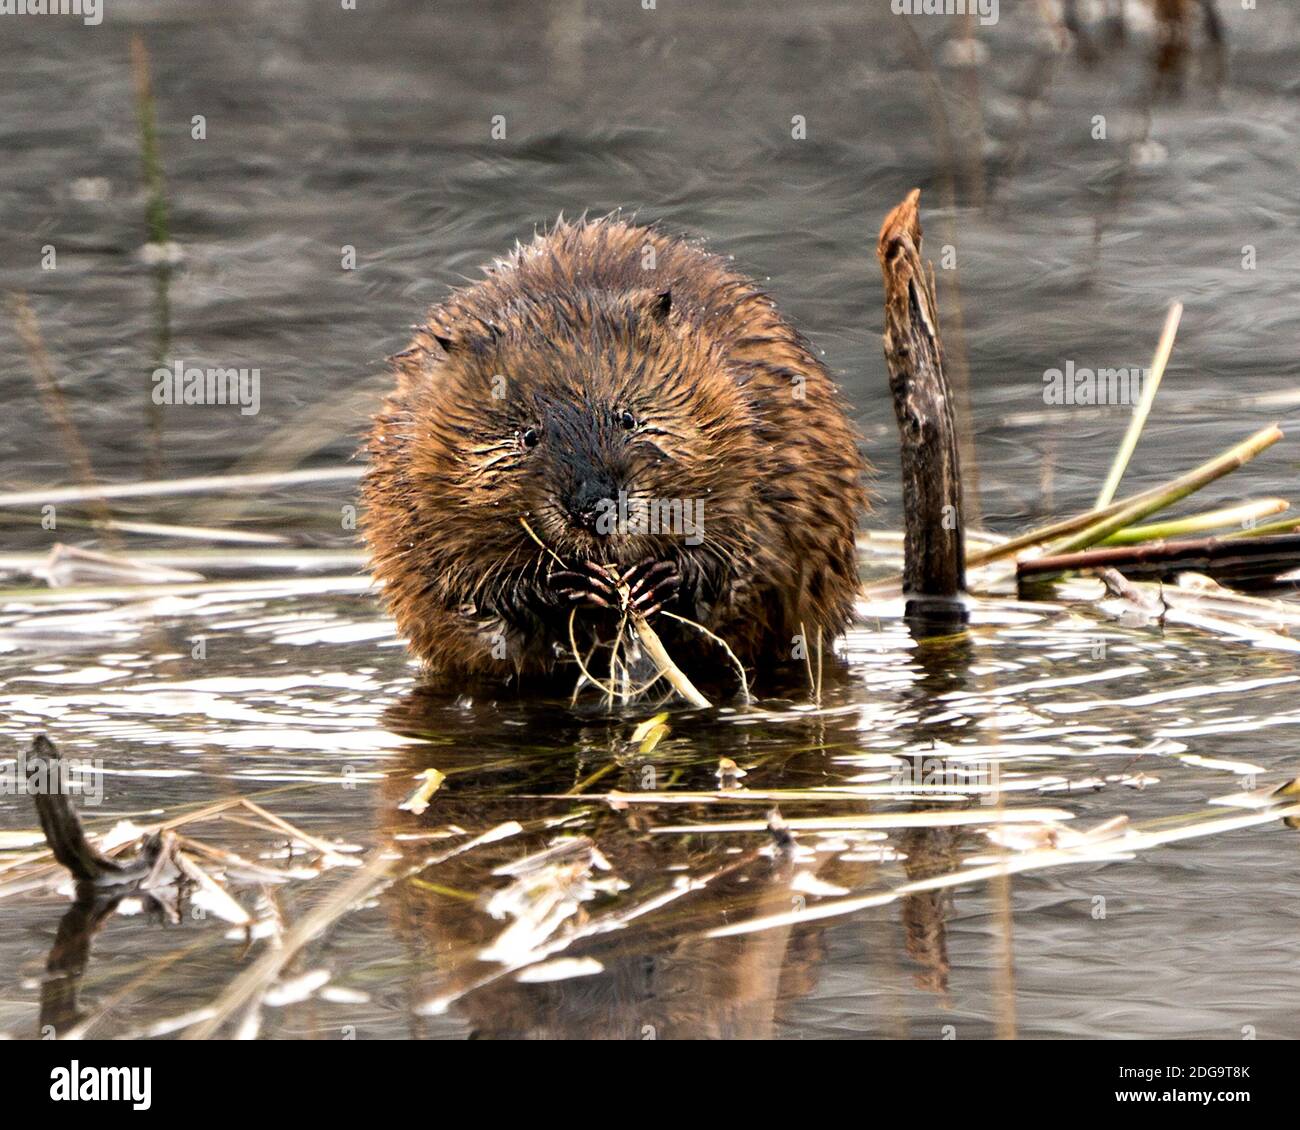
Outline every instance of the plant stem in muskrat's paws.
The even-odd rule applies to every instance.
[[[621,641],[625,625],[630,623],[641,644],[663,678],[667,680],[677,693],[693,706],[706,708],[712,705],[673,660],[647,618],[658,610],[663,599],[681,583],[672,564],[644,561],[621,574],[614,565],[590,567],[594,570],[603,570],[606,583],[613,587],[617,598],[617,607],[621,615],[618,637]],[[636,573],[642,570],[639,582],[633,580]],[[668,564],[667,572],[658,566]],[[642,609],[644,605],[650,605],[648,611]]]
[[[649,622],[649,618],[660,611],[669,618],[697,629],[722,647],[737,669],[744,701],[748,704],[751,700],[744,667],[725,641],[698,622],[665,610],[663,606],[675,599],[682,582],[682,576],[673,562],[656,560],[650,556],[619,575],[614,566],[604,566],[606,580],[616,585],[618,605],[622,615],[614,651],[615,657],[626,625],[629,621],[642,645],[659,670],[659,677],[665,678],[682,697],[695,706],[707,707],[712,704],[697,689],[686,674],[678,668]]]
[[[689,678],[674,662],[648,620],[648,616],[659,609],[659,603],[654,604],[647,612],[642,610],[641,603],[655,599],[654,595],[666,583],[671,582],[674,587],[681,582],[679,576],[662,577],[655,573],[656,566],[652,566],[643,573],[638,591],[640,595],[639,599],[634,599],[630,581],[633,574],[643,566],[644,562],[620,576],[614,567],[607,567],[610,580],[616,580],[620,608],[625,621],[629,621],[643,647],[662,675],[682,697],[694,706],[707,708],[712,704],[694,685]]]
[[[711,705],[669,655],[647,619],[676,591],[681,579],[674,567],[664,570],[647,559],[620,575],[616,566],[584,562],[581,571],[571,569],[542,540],[522,515],[519,521],[532,540],[549,554],[561,568],[550,576],[559,586],[556,592],[563,592],[574,610],[583,603],[599,608],[619,611],[619,640],[628,621],[659,672],[682,697],[694,706],[707,708]],[[612,697],[614,693],[612,679],[609,685],[602,684],[584,670],[585,675]],[[637,588],[637,598],[632,597],[635,574],[644,569]],[[570,634],[577,658],[582,666],[572,634],[573,615],[570,616]],[[617,646],[611,659],[611,677],[617,650]],[[649,612],[643,611],[642,605],[649,605]]]

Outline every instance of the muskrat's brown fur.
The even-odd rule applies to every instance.
[[[790,662],[800,640],[828,645],[848,622],[857,585],[855,533],[866,506],[865,461],[829,373],[766,295],[721,258],[654,229],[608,218],[560,224],[494,264],[483,281],[453,293],[395,360],[397,384],[369,433],[364,531],[388,607],[429,672],[446,676],[546,674],[570,659],[569,624],[573,607],[579,648],[611,641],[617,621],[608,588],[585,574],[584,562],[611,563],[630,574],[643,608],[662,607],[699,622],[726,641],[748,667]],[[692,546],[678,533],[593,529],[594,501],[621,491],[634,499],[703,500],[702,543]],[[672,657],[688,671],[704,655],[711,670],[729,669],[715,643],[674,619],[651,615]],[[522,517],[566,568],[529,537]]]

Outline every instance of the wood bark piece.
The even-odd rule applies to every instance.
[[[1256,579],[1271,577],[1300,567],[1300,533],[1250,538],[1211,538],[1159,541],[1133,546],[1105,548],[1045,556],[1019,562],[1016,575],[1021,579],[1089,569],[1113,568],[1130,577],[1166,577],[1182,571],[1192,570],[1223,578]]]

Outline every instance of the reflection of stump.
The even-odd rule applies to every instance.
[[[905,946],[909,957],[921,967],[913,974],[917,989],[947,996],[950,969],[946,940],[946,919],[951,900],[949,891],[940,889],[909,894],[901,901],[900,920],[905,932]],[[909,881],[919,881],[956,870],[959,865],[957,846],[961,833],[952,829],[927,828],[909,830],[900,839],[900,849],[906,856],[903,865]]]
[[[917,989],[943,996],[947,996],[949,965],[946,948],[945,918],[947,901],[945,892],[932,891],[906,896],[901,909],[901,922],[905,932],[906,953],[921,967],[914,973],[914,982]]]
[[[954,900],[951,889],[912,892],[901,900],[899,920],[904,932],[906,953],[918,967],[912,972],[916,988],[936,994],[946,1007],[950,972],[945,924]],[[970,690],[974,646],[967,632],[947,637],[920,641],[915,650],[917,677],[907,693],[906,708],[920,720],[932,713],[933,703],[943,695]],[[898,848],[904,857],[902,864],[909,883],[960,870],[962,846],[970,844],[971,831],[960,828],[915,828],[899,833]],[[956,763],[947,762],[937,744],[957,745],[968,738],[963,729],[949,720],[917,722],[911,729],[914,742],[911,771],[914,782],[923,783],[936,771],[947,780]],[[922,811],[934,807],[928,800],[913,801],[913,810]],[[928,752],[922,748],[927,741],[935,748]]]
[[[945,374],[933,272],[921,259],[922,234],[919,222],[919,190],[914,190],[886,217],[876,246],[885,286],[884,350],[889,372],[889,383],[900,435],[905,530],[903,587],[909,619],[921,619],[939,629],[954,627],[964,621],[965,555],[959,458],[951,391]]]
[[[60,921],[55,940],[47,957],[46,976],[41,985],[39,1028],[43,1039],[47,1028],[60,1037],[84,1018],[78,1002],[80,987],[91,953],[91,943],[96,933],[114,912],[121,900],[117,897],[98,898],[83,889]]]

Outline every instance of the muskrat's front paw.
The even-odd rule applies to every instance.
[[[551,592],[556,602],[564,607],[583,604],[616,612],[620,606],[617,585],[605,568],[591,562],[584,562],[581,571],[557,571],[550,574],[548,579],[551,585]]]
[[[631,606],[641,611],[648,619],[676,597],[683,579],[675,563],[665,560],[658,561],[647,559],[626,571],[622,577],[622,582],[629,585],[629,602]]]

